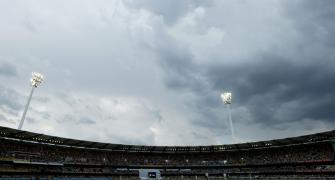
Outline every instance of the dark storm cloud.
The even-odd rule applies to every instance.
[[[165,78],[166,85],[170,88],[179,89],[190,87],[197,87],[197,82],[193,73],[195,69],[196,68],[192,62],[192,58],[190,54],[187,54],[187,50],[186,52],[175,50],[174,51],[168,50],[161,50],[159,54],[161,58],[159,62],[161,66],[165,71],[167,75]]]
[[[334,35],[335,31],[334,18],[335,20],[335,9],[334,11],[335,2],[330,0],[318,1],[310,1],[298,1],[294,3],[287,4],[286,12],[288,16],[294,25],[294,29],[299,33],[300,39],[299,44],[298,44],[301,51],[311,56],[316,56],[324,60],[330,60],[334,57],[335,37]]]
[[[241,61],[241,63],[206,65],[197,65],[192,60],[192,55],[183,54],[178,51],[160,54],[163,61],[162,65],[166,73],[165,84],[170,89],[188,91],[194,93],[197,97],[190,106],[203,117],[207,117],[206,121],[199,118],[196,123],[214,128],[222,118],[215,110],[222,105],[218,98],[218,93],[223,90],[231,90],[234,95],[234,108],[245,107],[251,113],[248,121],[275,128],[288,128],[281,123],[294,122],[302,122],[306,120],[332,122],[335,115],[333,108],[335,104],[335,60],[334,46],[335,42],[335,26],[333,22],[335,18],[335,1],[300,1],[292,3],[287,3],[285,18],[292,22],[290,30],[297,32],[297,37],[291,40],[286,37],[278,37],[283,43],[282,47],[270,48],[265,51],[250,55],[247,60],[231,59],[231,61]]]
[[[0,63],[0,76],[15,76],[17,75],[17,71],[15,66],[11,64],[7,63]]]
[[[202,127],[211,127],[213,131],[222,131],[222,129],[227,130],[227,129],[224,123],[222,123],[222,114],[214,112],[212,108],[214,105],[218,106],[222,105],[218,99],[207,86],[208,86],[207,80],[204,76],[204,67],[197,66],[193,61],[193,57],[187,50],[180,47],[176,48],[169,48],[176,45],[170,42],[169,46],[164,46],[164,48],[161,48],[159,52],[160,61],[159,62],[164,71],[165,71],[164,82],[167,87],[176,91],[191,92],[198,96],[197,99],[189,99],[191,100],[184,103],[196,112],[197,116],[190,119],[194,125]],[[225,131],[224,133],[229,133],[229,131]]]
[[[234,92],[235,100],[236,104],[245,106],[250,110],[255,122],[271,124],[283,121],[297,121],[305,119],[315,119],[329,121],[335,116],[335,112],[331,109],[335,106],[335,94],[333,93],[335,89],[335,71],[331,71],[335,67],[334,63],[318,64],[296,64],[289,60],[280,58],[274,55],[267,55],[262,57],[260,61],[249,64],[240,65],[237,67],[229,67],[225,66],[219,67],[214,67],[209,70],[208,74],[213,83],[213,88],[217,90],[228,89]]]

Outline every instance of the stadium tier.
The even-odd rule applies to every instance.
[[[297,137],[248,143],[206,146],[142,146],[104,143],[71,139],[45,135],[0,126],[0,177],[7,177],[23,176],[36,178],[55,177],[92,177],[126,179],[138,179],[138,169],[159,169],[164,179],[181,179],[194,178],[198,179],[214,177],[218,178],[267,177],[334,177],[335,173],[334,148],[335,131],[331,131]]]

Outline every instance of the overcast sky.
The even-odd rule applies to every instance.
[[[232,117],[235,128],[236,142],[256,141],[302,135],[335,129],[335,103],[335,1],[331,0],[182,0],[90,0],[29,0],[2,0],[0,4],[0,126],[17,128],[30,90],[29,79],[33,70],[45,74],[46,80],[35,92],[23,129],[34,132],[65,137],[114,143],[156,145],[201,145],[233,143],[229,126],[227,110],[220,100],[220,93],[227,90],[233,92]]]

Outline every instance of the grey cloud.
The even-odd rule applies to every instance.
[[[24,27],[31,32],[34,33],[38,32],[38,28],[36,24],[31,20],[29,16],[26,16],[24,20],[22,22],[23,27]]]
[[[192,133],[197,139],[208,140],[208,136],[195,132]]]
[[[17,70],[15,66],[9,63],[1,63],[0,66],[0,77],[1,75],[4,76],[16,76],[17,74]]]
[[[0,121],[10,122],[10,120],[5,116],[1,114],[0,115]]]
[[[118,118],[114,116],[110,115],[106,117],[105,118],[105,119],[114,121],[118,120]]]
[[[2,107],[1,109],[6,113],[8,113],[10,115],[17,116],[21,115],[21,114],[23,110],[21,111],[20,111],[6,107]]]
[[[84,117],[80,118],[77,122],[77,124],[96,124],[96,121],[93,120],[87,117]]]
[[[42,97],[36,96],[38,97],[34,97],[34,101],[38,101],[44,103],[48,103],[52,100],[50,98],[46,97]]]
[[[157,56],[159,59],[158,63],[165,73],[163,79],[167,87],[174,89],[184,90],[191,87],[195,90],[201,91],[203,90],[203,86],[200,78],[202,77],[200,73],[202,72],[200,68],[193,62],[193,56],[191,52],[186,48],[178,45],[178,43],[168,37],[163,37],[167,39],[163,40],[165,44],[159,44],[160,48],[157,48]]]
[[[164,120],[162,116],[160,111],[158,110],[152,110],[153,116],[160,122],[162,122]]]
[[[197,0],[186,0],[182,1],[176,0],[162,1],[148,0],[145,0],[141,1],[131,1],[128,3],[126,3],[128,6],[136,8],[142,8],[150,11],[163,17],[165,22],[170,25],[174,23],[181,17],[187,13],[190,9],[195,8],[199,6],[209,6],[211,5],[213,1],[211,0],[207,1]]]
[[[50,113],[46,112],[40,112],[42,118],[45,119],[49,120],[51,116]]]
[[[72,121],[72,123],[76,121],[76,117],[72,116],[74,115],[69,114],[65,114],[62,118],[58,119],[57,118],[57,122],[62,124],[63,123],[71,123]]]
[[[22,104],[20,104],[19,98],[23,98],[22,97],[19,93],[12,89],[6,88],[0,85],[0,106],[4,107],[17,111],[22,109]]]
[[[334,35],[335,29],[334,20],[335,16],[335,12],[334,8],[335,2],[330,0],[318,1],[314,1],[309,0],[305,1],[297,1],[294,3],[287,3],[285,9],[286,15],[294,25],[292,29],[297,30],[300,40],[298,45],[300,51],[309,55],[318,57],[322,59],[331,59],[334,55],[335,40]]]
[[[79,118],[72,114],[65,114],[61,119],[57,119],[57,122],[61,124],[64,123],[69,123],[84,124],[84,125],[91,124],[96,124],[97,122],[88,117],[81,117]]]
[[[33,124],[37,124],[39,122],[37,120],[33,118],[28,117],[27,116],[26,121]]]

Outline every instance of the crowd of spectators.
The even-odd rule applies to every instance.
[[[12,159],[17,160],[33,162],[40,162],[72,164],[84,164],[107,165],[141,165],[148,166],[152,165],[163,166],[171,166],[175,165],[184,166],[203,165],[201,166],[216,165],[248,165],[271,164],[281,163],[302,162],[325,161],[332,161],[334,157],[334,153],[332,145],[328,142],[278,147],[271,147],[256,149],[230,151],[194,153],[160,153],[138,152],[117,152],[102,150],[97,150],[81,148],[67,147],[28,142],[19,142],[14,140],[2,139],[0,146],[0,160]]]

